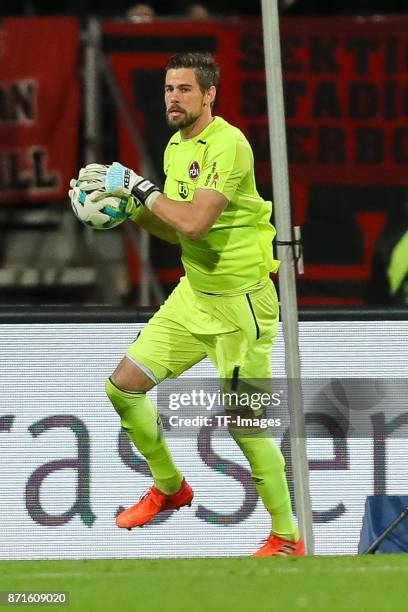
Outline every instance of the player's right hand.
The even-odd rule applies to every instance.
[[[131,169],[124,166],[118,162],[114,162],[108,169],[107,172],[105,185],[107,192],[115,195],[126,196],[132,196],[148,208],[151,209],[156,197],[160,195],[160,191],[157,186],[147,179],[139,175]]]
[[[145,206],[150,209],[155,199],[160,193],[158,187],[148,180],[118,162],[114,162],[110,166],[99,164],[90,164],[81,169],[79,173],[78,179],[81,183],[81,188],[85,191],[105,189],[108,194],[118,197],[128,197],[132,196]],[[74,179],[70,185],[74,187]]]

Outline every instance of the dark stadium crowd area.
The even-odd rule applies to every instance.
[[[117,0],[113,3],[109,0],[51,0],[15,0],[11,3],[5,0],[0,3],[0,16],[15,15],[35,16],[62,14],[74,14],[82,16],[90,14],[97,14],[108,17],[123,15],[125,18],[135,5],[147,5],[153,17],[175,16],[179,17],[195,15],[199,18],[238,15],[260,15],[261,5],[261,0],[207,0],[197,3],[186,0],[153,0],[137,3],[126,0]],[[314,15],[318,14],[327,15],[335,14],[354,15],[381,14],[395,14],[408,13],[408,5],[406,0],[279,0],[280,9],[282,14],[306,15]]]
[[[408,70],[408,0],[278,0],[282,18],[283,48],[291,196],[294,223],[301,225],[305,272],[297,278],[300,307],[408,306],[408,151],[406,74]],[[89,42],[84,34],[97,18],[102,21],[103,49],[108,59],[116,58],[115,77],[141,134],[148,134],[148,155],[158,178],[162,175],[162,154],[170,135],[162,103],[162,74],[153,55],[165,48],[170,55],[181,31],[189,50],[195,44],[193,32],[211,32],[210,50],[218,49],[218,60],[233,87],[220,89],[215,113],[239,121],[253,148],[260,196],[274,200],[271,182],[261,23],[261,0],[147,0],[140,2],[127,0],[0,0],[0,23],[5,34],[0,41],[9,43],[8,56],[3,51],[2,116],[5,131],[19,104],[29,122],[34,118],[36,89],[27,81],[27,74],[64,87],[57,64],[54,77],[38,53],[25,52],[43,38],[50,17],[70,24],[73,67]],[[47,191],[43,200],[16,195],[17,206],[0,206],[0,228],[4,235],[0,269],[1,303],[44,303],[139,304],[142,286],[138,250],[127,235],[123,238],[119,230],[106,238],[115,257],[109,270],[121,265],[117,283],[106,283],[98,272],[99,258],[93,254],[82,227],[64,220],[71,212],[67,196],[69,180],[86,161],[85,95],[71,114],[71,135],[60,142],[75,142],[70,163],[64,149],[63,161],[71,170],[52,197]],[[5,136],[0,151],[0,188],[17,189],[21,180],[36,188],[56,179],[54,171],[60,162],[47,126],[49,105],[55,102],[52,95],[43,97],[44,110],[38,124],[45,135],[34,133],[25,157],[15,154]],[[114,95],[101,71],[95,71],[94,81],[101,89],[96,112],[104,129],[91,156],[102,163],[134,158],[131,139],[122,137]],[[178,248],[152,237],[149,259],[165,297],[174,287],[182,273]],[[85,94],[85,61],[71,71],[77,87]],[[233,44],[216,46],[226,33],[235,30],[239,35]],[[13,32],[21,32],[24,51],[20,60]],[[133,38],[145,30],[144,47],[134,46]],[[20,142],[20,133],[29,131],[16,123],[15,142]],[[57,55],[62,47],[60,31],[53,44]],[[157,306],[161,298],[151,295],[150,304]],[[190,20],[211,20],[209,24],[193,24]],[[119,69],[118,55],[124,51],[128,57],[121,60]],[[295,48],[300,52],[295,62],[291,54]],[[340,31],[338,15],[347,27]],[[31,67],[27,55],[39,61]]]

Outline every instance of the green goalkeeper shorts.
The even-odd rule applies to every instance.
[[[279,307],[274,284],[269,279],[260,288],[240,295],[228,296],[208,295],[193,290],[186,277],[182,277],[178,285],[128,349],[127,357],[147,373],[157,383],[168,377],[174,378],[208,356],[217,368],[220,378],[230,379],[236,376],[238,371],[240,378],[270,379],[271,375],[271,348],[277,333]]]

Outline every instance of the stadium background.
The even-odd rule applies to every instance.
[[[201,498],[188,515],[171,516],[141,534],[107,536],[118,504],[131,502],[130,481],[136,492],[147,485],[145,464],[127,447],[102,391],[103,382],[139,328],[181,276],[178,249],[151,240],[147,251],[151,268],[146,276],[145,237],[122,228],[97,235],[76,224],[66,198],[67,184],[92,152],[101,163],[117,158],[137,169],[142,161],[102,71],[91,78],[96,88],[98,141],[91,141],[87,130],[90,54],[98,47],[110,63],[118,90],[127,104],[156,174],[161,176],[161,153],[168,136],[161,104],[163,63],[173,51],[206,50],[214,52],[223,69],[217,112],[243,129],[253,145],[261,195],[272,196],[262,42],[258,3],[206,2],[213,18],[201,22],[184,20],[186,2],[173,2],[170,16],[167,2],[153,2],[158,16],[151,22],[130,23],[125,15],[130,3],[61,2],[37,2],[13,2],[13,14],[1,5],[0,54],[0,217],[2,232],[0,319],[2,374],[0,423],[2,507],[1,559],[56,559],[247,555],[265,534],[263,514],[238,453],[223,439],[194,440],[191,458],[184,453],[191,440],[170,439],[179,460],[198,482]],[[407,230],[408,99],[407,16],[404,2],[298,2],[281,2],[281,23],[293,221],[303,227],[305,274],[298,278],[302,368],[304,378],[326,378],[320,391],[345,378],[366,378],[368,385],[395,379],[405,383],[407,356],[407,290],[391,296],[386,271],[392,247]],[[366,495],[374,493],[401,494],[406,491],[404,423],[407,411],[401,409],[401,427],[393,440],[375,440],[370,429],[360,438],[335,437],[308,441],[317,554],[356,554]],[[284,353],[281,335],[272,359],[275,377],[284,376]],[[100,38],[90,44],[90,16],[100,24]],[[214,375],[207,362],[193,372],[198,379]],[[388,407],[375,405],[386,418]]]
[[[158,181],[163,182],[161,151],[169,136],[162,108],[162,66],[171,53],[181,49],[207,49],[215,52],[223,74],[216,111],[243,129],[254,147],[258,186],[264,198],[272,195],[262,39],[259,18],[220,18],[192,22],[176,17],[128,23],[125,10],[114,19],[102,19],[99,39],[94,41],[85,17],[6,17],[3,22],[0,62],[2,70],[0,212],[3,231],[3,249],[0,282],[3,303],[44,303],[109,304],[119,306],[158,305],[174,286],[181,274],[178,248],[151,239],[149,259],[153,267],[148,296],[144,290],[146,277],[139,237],[119,229],[108,236],[91,236],[71,220],[66,204],[66,184],[80,166],[90,159],[109,162],[116,157],[140,170],[140,154],[113,93],[123,97]],[[407,304],[405,282],[395,296],[390,294],[386,273],[391,251],[407,227],[408,209],[406,187],[407,145],[406,16],[351,17],[283,15],[281,24],[293,222],[303,227],[305,274],[297,279],[300,307]],[[106,72],[93,70],[90,54],[97,48],[109,62],[116,90],[108,87]],[[42,59],[50,48],[55,50],[45,65]],[[94,119],[94,131],[89,132],[90,112]]]

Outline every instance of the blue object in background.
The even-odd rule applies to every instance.
[[[408,505],[408,495],[403,496],[387,495],[373,495],[366,498],[365,509],[358,550],[358,554],[363,554],[377,537],[387,528]],[[405,518],[381,543],[375,553],[403,553],[408,552],[408,518]]]

